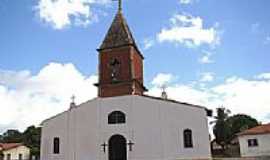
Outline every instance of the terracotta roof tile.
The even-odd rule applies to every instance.
[[[268,124],[266,124],[255,127],[244,131],[239,133],[240,134],[236,134],[239,136],[246,135],[255,135],[262,134],[266,134],[270,133],[270,123]]]
[[[21,143],[0,143],[0,147],[4,150],[7,150],[18,147],[24,145]]]
[[[136,47],[135,41],[129,28],[123,15],[121,11],[118,11],[111,25],[99,50],[108,49],[124,46],[129,45],[133,45]]]

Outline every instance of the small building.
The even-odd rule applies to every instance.
[[[0,151],[1,155],[0,156],[0,160],[29,160],[30,158],[30,149],[26,146],[21,143],[0,143]]]
[[[269,124],[261,125],[244,131],[238,134],[238,136],[240,147],[241,156],[244,157],[260,157],[269,156],[270,158],[270,122]]]

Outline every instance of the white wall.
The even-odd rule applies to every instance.
[[[244,157],[264,156],[270,156],[270,134],[264,134],[260,135],[248,135],[240,136],[239,138],[240,148],[241,156]],[[256,147],[248,147],[248,139],[257,139],[258,143],[258,146]]]
[[[190,158],[210,158],[210,147],[206,111],[202,108],[198,108],[185,105],[179,104],[138,96],[120,96],[122,97],[100,98],[87,102],[72,110],[64,113],[50,120],[45,122],[42,131],[42,139],[41,156],[42,160],[72,160],[76,159],[83,160],[108,160],[108,147],[105,154],[101,145],[108,142],[110,137],[116,134],[120,134],[124,136],[128,142],[130,139],[134,144],[132,152],[127,151],[128,159],[145,160],[165,160],[181,158],[185,159]],[[108,125],[108,114],[115,110],[123,111],[126,115],[126,124]],[[187,128],[193,130],[193,136],[194,148],[190,149],[184,149],[183,144],[183,130]],[[52,154],[52,143],[55,136],[60,138],[61,147],[59,156]]]
[[[44,123],[42,128],[41,149],[41,160],[74,160],[75,158],[81,160],[94,160],[98,158],[98,150],[99,148],[97,143],[98,141],[98,117],[97,119],[99,113],[97,111],[98,101],[90,101],[80,105],[80,107],[67,111],[49,120]],[[53,141],[54,137],[60,137],[60,154],[53,154]]]
[[[3,151],[4,156],[4,160],[7,160],[7,155],[10,154],[11,156],[11,160],[18,160],[19,158],[19,154],[22,154],[22,159],[25,160],[29,160],[30,156],[30,149],[28,147],[24,146],[20,146],[9,150]]]
[[[67,117],[67,112],[65,112],[45,123],[42,129],[41,148],[41,156],[43,160],[51,160],[55,159],[56,160],[65,159],[65,157],[64,153],[68,153],[67,146],[69,145],[68,143],[67,136],[68,132],[67,127],[68,121]],[[53,152],[53,141],[54,137],[59,137],[60,139],[60,146],[61,144],[60,150],[60,154],[58,155],[54,155]]]

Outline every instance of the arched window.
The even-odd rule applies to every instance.
[[[110,113],[108,117],[108,124],[118,124],[125,123],[126,119],[125,118],[125,114],[123,112],[119,111],[114,111]]]
[[[193,147],[192,132],[190,129],[186,129],[186,131],[185,129],[183,133],[184,141],[184,148],[192,148]]]
[[[55,154],[59,154],[60,152],[60,138],[59,137],[55,137],[53,140],[53,153]]]

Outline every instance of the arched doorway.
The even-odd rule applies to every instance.
[[[127,160],[127,148],[126,148],[127,146],[125,137],[124,137],[121,135],[113,135],[109,140],[109,160]]]

